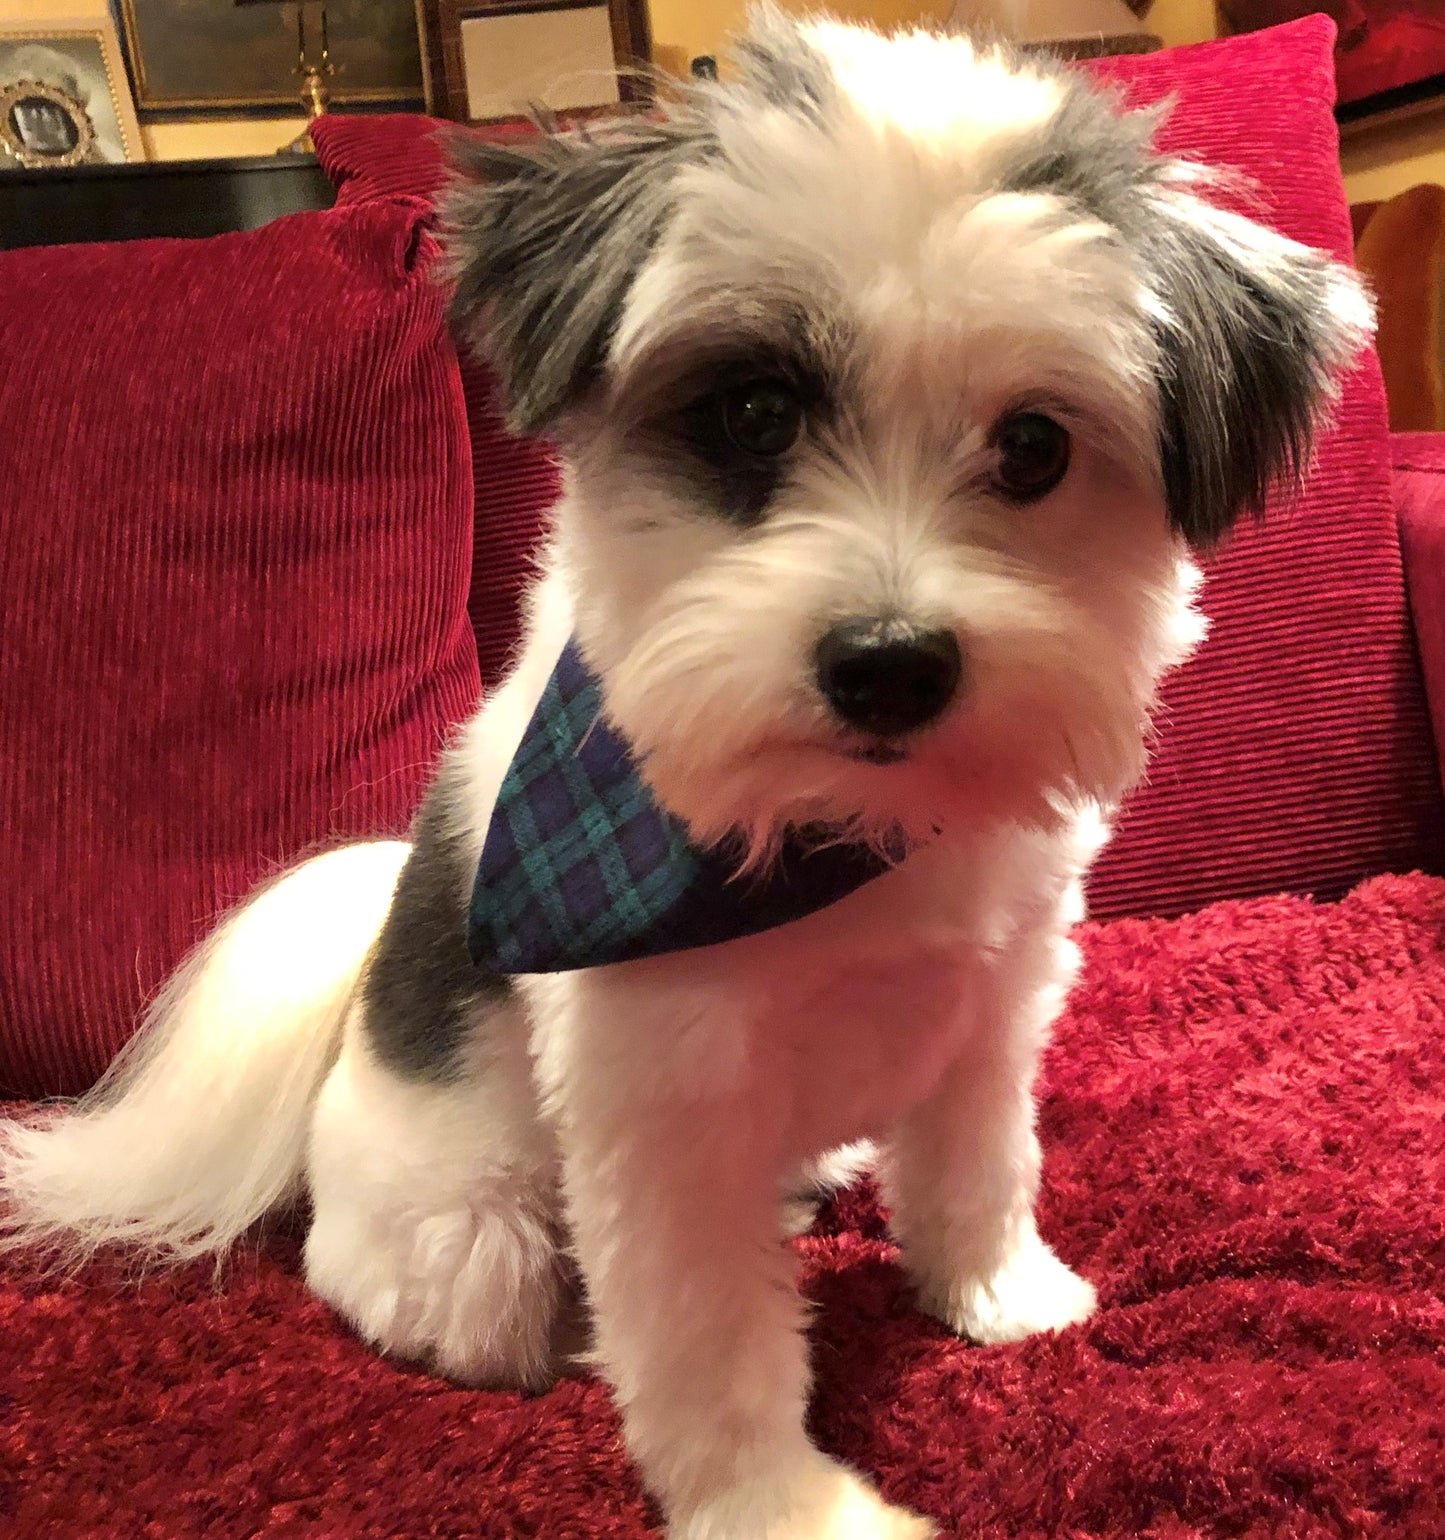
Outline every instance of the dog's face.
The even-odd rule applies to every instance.
[[[1042,821],[1081,798],[1114,799],[1138,776],[1157,677],[1197,640],[1190,547],[1210,544],[1304,462],[1334,374],[1367,335],[1370,306],[1346,270],[1195,197],[1199,173],[1152,153],[1153,114],[1128,113],[1075,78],[948,36],[889,39],[827,22],[798,26],[765,15],[743,47],[744,79],[679,106],[669,120],[509,150],[476,146],[449,208],[456,319],[496,362],[518,426],[554,435],[568,467],[558,535],[576,592],[579,638],[660,799],[706,839],[741,830],[761,855],[788,825],[823,823],[878,837],[997,816]]]

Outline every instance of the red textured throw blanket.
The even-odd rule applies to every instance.
[[[888,1495],[934,1516],[946,1535],[989,1537],[1379,1536],[1439,1540],[1445,1525],[1445,881],[1378,878],[1332,907],[1290,899],[1222,905],[1178,922],[1123,922],[1087,930],[1088,970],[1048,1061],[1041,1124],[1047,1159],[1042,1226],[1064,1256],[1100,1286],[1099,1315],[1062,1337],[987,1349],[956,1341],[914,1311],[872,1197],[850,1193],[798,1245],[804,1289],[815,1302],[815,1431],[822,1444],[878,1476]],[[204,1265],[132,1286],[103,1264],[70,1281],[43,1280],[12,1257],[0,1279],[0,1531],[19,1536],[300,1536],[641,1537],[657,1523],[622,1453],[607,1391],[592,1379],[568,1380],[538,1399],[461,1390],[374,1357],[301,1285],[294,1240],[278,1239],[228,1265],[218,1286]]]

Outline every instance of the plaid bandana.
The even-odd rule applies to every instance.
[[[828,906],[889,869],[890,863],[861,845],[788,843],[772,870],[756,879],[740,878],[721,854],[694,847],[682,825],[655,804],[626,746],[604,719],[601,691],[573,642],[568,642],[504,780],[483,849],[471,899],[468,942],[473,961],[491,973],[522,974],[569,971],[710,945],[772,929]]]

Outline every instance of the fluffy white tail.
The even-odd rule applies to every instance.
[[[94,1090],[74,1105],[48,1108],[19,1123],[0,1123],[0,1240],[6,1245],[46,1243],[68,1261],[80,1261],[103,1243],[127,1243],[165,1260],[180,1261],[226,1247],[291,1190],[302,1168],[312,1103],[331,1064],[360,971],[386,915],[409,846],[395,841],[339,848],[302,864],[232,914],[172,978],[151,1009],[141,1031]]]

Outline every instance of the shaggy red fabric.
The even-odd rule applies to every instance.
[[[1089,967],[1047,1065],[1041,1129],[1048,1156],[1042,1225],[1064,1256],[1099,1283],[1102,1307],[1093,1322],[1062,1337],[988,1349],[957,1342],[915,1311],[870,1195],[846,1195],[798,1245],[803,1285],[817,1303],[815,1432],[825,1446],[878,1475],[887,1493],[936,1517],[946,1535],[999,1540],[1044,1537],[1388,1536],[1392,1540],[1438,1540],[1445,1532],[1445,1199],[1440,1188],[1445,1065],[1445,882],[1410,877],[1374,879],[1334,907],[1289,898],[1220,905],[1179,922],[1125,921],[1085,932]],[[652,1534],[656,1521],[623,1454],[607,1392],[593,1379],[568,1380],[538,1399],[458,1389],[372,1356],[300,1283],[294,1239],[280,1238],[230,1266],[217,1286],[205,1266],[131,1286],[101,1267],[56,1283],[11,1260],[0,1295],[0,1530],[23,1536],[448,1536],[618,1540]]]

